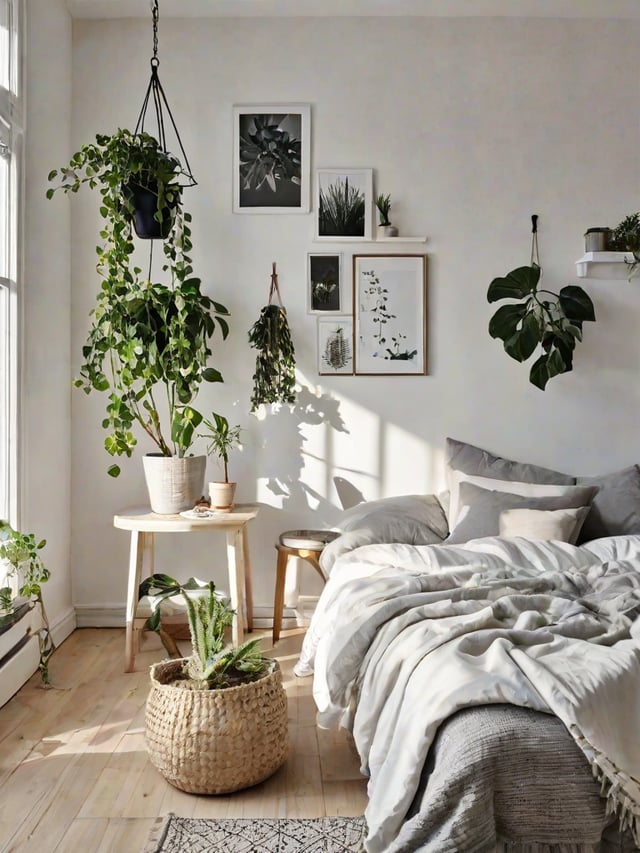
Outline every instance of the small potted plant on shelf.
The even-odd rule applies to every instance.
[[[236,647],[225,644],[225,630],[231,624],[233,613],[225,599],[217,594],[213,582],[205,584],[192,578],[183,583],[163,574],[156,574],[144,580],[140,587],[140,596],[147,596],[152,610],[147,626],[154,631],[161,627],[161,604],[167,598],[181,594],[186,607],[192,646],[192,656],[164,661],[151,666],[151,687],[146,706],[146,740],[150,760],[169,783],[184,791],[201,794],[222,794],[255,785],[272,775],[285,761],[287,749],[287,701],[277,660],[261,656],[258,638]]]
[[[213,412],[211,419],[203,419],[205,430],[199,435],[207,440],[207,455],[218,455],[222,462],[224,481],[213,481],[209,483],[209,494],[211,501],[211,509],[221,512],[230,512],[234,505],[234,499],[237,483],[229,482],[228,471],[229,452],[240,444],[240,437],[241,429],[240,425],[230,426],[228,420],[223,416]]]
[[[46,546],[46,540],[37,541],[34,534],[21,532],[15,529],[5,520],[0,520],[0,615],[0,658],[10,658],[22,645],[25,635],[29,636],[33,629],[38,635],[40,656],[39,669],[44,685],[50,685],[48,669],[49,660],[55,649],[50,633],[48,621],[42,597],[42,584],[49,580],[50,574],[39,553]]]
[[[612,236],[613,247],[615,251],[628,252],[632,254],[633,260],[624,260],[628,267],[628,278],[630,281],[636,270],[640,265],[640,211],[627,216],[613,229]]]
[[[217,327],[225,339],[228,333],[227,308],[201,292],[201,280],[195,277],[191,261],[191,216],[183,210],[179,179],[183,171],[177,158],[163,151],[155,139],[147,134],[118,130],[113,136],[97,135],[95,144],[83,146],[64,169],[50,172],[51,182],[63,175],[59,185],[48,190],[49,199],[58,190],[75,193],[83,183],[100,191],[103,223],[97,265],[101,282],[86,343],[82,351],[84,361],[75,384],[89,394],[93,390],[107,393],[105,450],[112,456],[131,456],[137,441],[132,430],[136,423],[156,445],[158,451],[143,458],[152,511],[169,514],[191,507],[203,491],[206,457],[188,455],[203,416],[192,405],[202,381],[223,382],[221,372],[207,363],[212,353],[209,343]],[[153,219],[163,227],[163,272],[167,282],[152,281],[151,258],[148,276],[132,261],[134,250],[132,226],[135,187],[145,185],[158,199]],[[120,468],[114,463],[107,472],[118,477]],[[161,414],[168,414],[168,422],[163,425]]]
[[[389,217],[391,203],[389,194],[385,195],[379,194],[376,200],[376,205],[379,217],[379,232],[382,237],[396,237],[398,234],[398,229],[391,224]]]

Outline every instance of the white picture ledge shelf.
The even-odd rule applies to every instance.
[[[616,279],[628,279],[628,271],[627,262],[633,262],[633,255],[628,252],[586,252],[576,263],[577,276],[581,278]]]
[[[394,237],[376,237],[376,242],[392,242],[399,243],[426,242],[428,237],[424,236],[407,236],[399,235]]]

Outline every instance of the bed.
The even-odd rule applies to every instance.
[[[448,440],[451,491],[448,505],[436,496],[407,496],[363,504],[345,513],[340,536],[323,551],[323,567],[329,576],[303,644],[297,675],[314,674],[313,691],[321,727],[342,726],[352,731],[364,774],[368,775],[367,852],[479,853],[498,850],[513,853],[588,853],[638,850],[640,827],[640,533],[629,533],[640,506],[628,504],[636,484],[640,499],[640,472],[635,468],[579,483],[567,475],[502,459],[473,446]]]

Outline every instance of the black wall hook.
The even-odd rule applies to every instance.
[[[534,214],[531,216],[532,226],[532,234],[536,234],[537,232],[537,227],[538,215]]]

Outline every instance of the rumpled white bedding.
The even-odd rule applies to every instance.
[[[475,540],[462,546],[370,545],[339,557],[321,597],[303,646],[297,674],[315,670],[313,690],[321,726],[340,724],[352,730],[364,772],[370,774],[366,849],[372,853],[386,850],[397,833],[413,800],[427,753],[440,723],[462,707],[505,702],[555,714],[564,722],[601,780],[612,807],[640,838],[640,537],[618,537],[594,541],[579,548],[565,543],[495,538]]]

